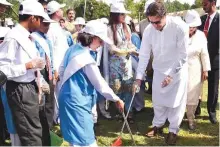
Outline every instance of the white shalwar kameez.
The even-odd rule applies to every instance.
[[[187,25],[181,20],[170,16],[166,16],[166,24],[162,31],[156,30],[151,24],[147,26],[144,32],[140,51],[139,60],[136,79],[142,79],[150,57],[151,51],[152,51],[154,58],[152,65],[154,70],[153,80],[152,97],[154,111],[153,126],[162,127],[166,121],[167,118],[170,121],[169,132],[178,133],[179,127],[184,115],[185,111],[187,95],[187,81],[188,77],[187,56],[187,48],[189,36],[189,29]],[[169,85],[163,88],[161,83],[168,75],[172,77],[172,80]]]

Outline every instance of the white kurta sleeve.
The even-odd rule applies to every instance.
[[[152,47],[150,44],[150,35],[149,37],[150,31],[150,27],[147,27],[144,32],[143,34],[143,38],[142,40],[140,49],[139,54],[139,59],[136,75],[136,79],[138,79],[142,80],[144,75],[145,75],[145,71],[149,61],[151,53]]]
[[[172,77],[177,73],[178,73],[179,70],[181,70],[184,64],[187,63],[187,52],[189,37],[189,28],[185,23],[181,21],[178,27],[177,28],[177,52],[179,52],[178,60],[175,62],[171,68],[171,71],[167,74]]]
[[[210,71],[211,69],[209,54],[208,55],[207,41],[206,37],[204,33],[201,33],[201,37],[200,35],[201,40],[200,40],[201,42],[199,43],[203,44],[200,46],[202,47],[201,54],[201,59],[203,71]]]
[[[17,41],[13,39],[11,39],[9,40],[5,41],[1,44],[0,49],[0,70],[4,72],[6,75],[8,79],[17,77],[25,75],[27,71],[26,68],[25,64],[15,64],[16,56],[16,51],[18,48],[19,47]]]
[[[120,99],[116,94],[115,95],[113,91],[108,85],[105,81],[103,77],[102,77],[100,72],[96,64],[90,64],[83,67],[84,72],[87,76],[90,81],[97,91],[102,95],[108,100],[114,101],[115,102],[119,100]]]

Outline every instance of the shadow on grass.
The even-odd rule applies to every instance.
[[[203,108],[207,110],[207,101],[202,101],[201,106],[201,108]],[[218,101],[217,105],[216,110],[219,110],[219,105],[220,103]]]

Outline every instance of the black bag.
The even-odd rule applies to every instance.
[[[2,86],[6,83],[7,79],[7,77],[1,70],[0,73],[0,86]]]

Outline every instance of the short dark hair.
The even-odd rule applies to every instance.
[[[40,1],[37,1],[43,5],[44,4],[48,4],[48,1],[46,0],[39,0]]]
[[[87,33],[79,33],[77,39],[81,44],[81,45],[85,47],[90,45],[92,42],[95,36]]]
[[[32,15],[28,15],[26,14],[20,15],[19,13],[19,22],[27,21]]]
[[[209,2],[215,2],[215,6],[217,2],[217,1],[218,0],[209,0]]]
[[[157,16],[162,17],[166,15],[166,10],[165,6],[163,2],[154,2],[152,3],[148,6],[148,7],[146,11],[146,16]]]
[[[71,8],[67,10],[66,13],[67,15],[70,11],[74,11],[75,13],[75,10]]]
[[[58,21],[64,21],[65,23],[65,19],[63,18],[62,18]]]

